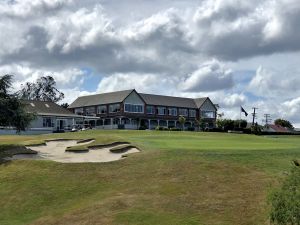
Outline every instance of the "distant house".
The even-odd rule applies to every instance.
[[[176,97],[150,94],[139,93],[135,89],[127,90],[100,94],[78,97],[68,108],[78,115],[98,117],[100,119],[94,120],[90,120],[90,124],[94,127],[102,129],[114,129],[118,128],[133,129],[137,129],[142,126],[149,129],[153,129],[157,126],[174,127],[180,127],[178,120],[179,116],[184,116],[186,119],[185,127],[195,127],[195,120],[200,118],[204,120],[207,127],[211,128],[215,127],[217,111],[216,107],[208,97],[195,99],[191,98]]]
[[[265,126],[264,131],[269,132],[284,133],[292,132],[291,131],[291,130],[282,126],[273,124],[269,124]]]

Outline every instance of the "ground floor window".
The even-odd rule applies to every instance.
[[[52,118],[50,117],[44,117],[43,120],[43,127],[54,127],[54,122]]]

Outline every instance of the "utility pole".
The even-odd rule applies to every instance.
[[[271,122],[270,116],[271,118],[270,114],[264,114],[265,120],[264,121],[266,126],[268,126],[269,122]]]
[[[255,107],[251,108],[253,109],[252,118],[253,116],[252,125],[253,127],[255,124],[255,120],[257,117],[257,115],[256,110],[259,109]]]

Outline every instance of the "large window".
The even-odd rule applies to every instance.
[[[204,118],[215,118],[215,112],[213,111],[201,111],[201,117]]]
[[[80,115],[84,114],[83,113],[83,108],[76,108],[75,110],[75,114]]]
[[[196,110],[192,109],[190,109],[189,112],[189,117],[196,117]]]
[[[98,106],[97,109],[97,113],[100,114],[106,114],[107,112],[107,106],[105,105],[101,105],[103,106]]]
[[[166,115],[166,107],[157,107],[157,114],[160,115]]]
[[[86,115],[92,115],[96,114],[96,110],[95,107],[86,107],[85,112],[86,110]]]
[[[50,117],[44,117],[43,120],[43,127],[54,127],[54,123],[52,118]]]
[[[148,106],[146,107],[147,111],[147,114],[155,114],[155,110],[154,106]]]
[[[111,104],[113,105],[109,105],[109,112],[111,113],[115,113],[120,112],[120,104]]]
[[[169,108],[168,111],[168,115],[173,116],[177,116],[177,108]]]
[[[144,111],[144,105],[132,104],[125,104],[124,109],[125,112],[136,113],[143,113]]]
[[[189,110],[180,108],[179,111],[179,115],[186,116],[188,116],[188,111]]]

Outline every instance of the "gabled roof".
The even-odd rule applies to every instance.
[[[25,105],[25,110],[30,113],[34,113],[38,115],[44,115],[63,116],[77,116],[71,112],[67,109],[64,108],[53,102],[47,101],[28,100],[24,100],[23,102]]]
[[[197,108],[196,103],[195,105],[194,99],[188,98],[179,97],[167,96],[157,95],[140,93],[140,95],[148,105],[158,105],[179,107],[190,108]]]
[[[94,95],[91,95],[79,97],[67,108],[75,108],[87,106],[92,106],[105,104],[114,103],[119,103],[123,101],[134,89],[132,89],[130,90],[118,91],[114,92],[98,94]]]
[[[196,103],[197,108],[200,108],[208,98],[209,97],[205,97],[203,98],[198,98],[194,99],[195,105]]]

